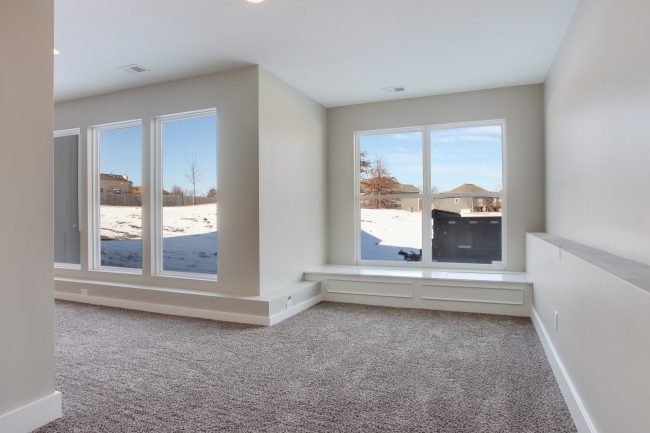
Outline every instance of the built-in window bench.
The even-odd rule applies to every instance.
[[[431,309],[522,316],[531,316],[532,284],[524,273],[445,270],[435,269],[328,265],[308,270],[305,274],[305,281],[320,281],[323,301],[344,302],[397,307]]]

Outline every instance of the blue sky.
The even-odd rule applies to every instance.
[[[501,189],[502,178],[501,126],[495,125],[432,130],[430,135],[431,149],[431,167],[432,175],[431,184],[438,187],[440,192],[452,189],[464,183],[473,183],[487,190]],[[392,175],[402,183],[415,185],[421,188],[423,183],[422,162],[422,137],[420,132],[405,132],[361,136],[360,149],[367,152],[367,158],[371,160],[382,154]]]
[[[141,185],[142,175],[142,154],[141,150],[142,146],[142,127],[133,127],[104,130],[100,132],[100,172],[123,175],[127,175],[129,180],[133,181],[134,186]]]
[[[207,116],[167,122],[164,123],[163,132],[163,188],[170,192],[173,185],[179,185],[185,190],[191,190],[192,186],[186,177],[188,170],[188,163],[195,151],[200,165],[201,174],[197,185],[197,195],[207,194],[209,188],[217,186],[217,173],[216,168],[217,162],[216,147],[217,131],[216,116]]]
[[[188,170],[188,162],[195,151],[201,167],[201,176],[197,185],[197,195],[204,194],[212,187],[216,185],[216,139],[217,131],[216,116],[207,116],[174,121],[165,122],[163,132],[163,188],[169,191],[173,185],[179,185],[186,190],[191,190],[191,184],[185,176]],[[142,131],[141,127],[130,127],[102,131],[100,138],[100,169],[101,173],[126,174],[135,186],[142,184]]]

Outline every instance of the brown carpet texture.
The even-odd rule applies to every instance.
[[[56,302],[56,343],[57,389],[62,392],[64,417],[36,431],[41,432],[274,432],[291,433],[314,432],[564,433],[576,431],[530,320],[526,318],[322,303],[271,328],[161,315],[63,302]]]

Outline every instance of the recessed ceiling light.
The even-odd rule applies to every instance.
[[[60,54],[60,51],[55,48],[53,48],[53,55],[55,55],[55,56]]]
[[[245,0],[250,3],[257,4],[264,2],[266,0]]]

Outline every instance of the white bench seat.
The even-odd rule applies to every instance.
[[[324,301],[345,302],[398,307],[432,309],[523,316],[529,316],[531,311],[532,285],[525,273],[509,272],[445,270],[436,269],[357,266],[326,265],[306,271],[304,275],[306,281],[321,281],[322,296]]]

